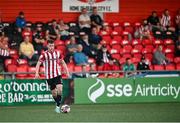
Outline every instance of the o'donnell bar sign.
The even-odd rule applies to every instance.
[[[97,7],[99,12],[119,12],[119,0],[63,0],[62,9],[63,12],[80,12],[82,8],[87,8],[88,11],[90,11],[93,9],[91,8],[95,6]]]

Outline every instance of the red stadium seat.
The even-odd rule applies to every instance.
[[[170,65],[165,65],[165,69],[168,70],[175,70],[176,69],[174,64],[168,64]]]
[[[72,63],[71,63],[67,64],[67,65],[69,72],[74,72],[74,64]]]
[[[7,65],[12,64],[13,64],[13,60],[11,59],[6,59],[4,65],[5,63],[5,67],[7,67]]]
[[[128,45],[122,49],[120,53],[120,54],[124,55],[122,54],[130,54],[132,49],[132,46],[130,45]],[[128,47],[127,48],[127,46],[128,46]]]
[[[88,61],[88,63],[95,63],[97,61],[93,58],[89,58]]]
[[[135,39],[133,40],[132,41],[132,46],[139,45],[141,45],[141,41],[139,39]]]
[[[111,54],[112,58],[119,60],[121,58],[120,54],[112,54],[112,56]]]
[[[117,49],[111,49],[110,52],[110,54],[119,54],[121,52]]]
[[[165,39],[164,41],[164,45],[174,45],[174,41],[171,39]]]
[[[111,34],[111,36],[118,36],[120,34],[116,31],[112,31]]]
[[[152,45],[152,41],[148,39],[144,39],[142,42],[142,43],[144,46],[148,45]]]
[[[26,65],[21,65],[17,67],[17,72],[28,72],[28,66]],[[21,79],[23,79],[27,77],[27,74],[23,74],[19,73],[21,74],[16,74],[16,78]]]
[[[111,40],[110,43],[110,45],[113,45],[120,44],[120,41],[116,40]]]
[[[148,48],[143,48],[142,51],[143,54],[152,53],[152,49]]]
[[[153,54],[151,53],[148,53],[144,54],[145,58],[149,60],[151,63],[153,56]]]
[[[163,45],[163,41],[159,39],[157,39],[153,41],[153,45],[156,46]]]
[[[15,59],[17,59],[19,57],[18,52],[17,50],[13,49],[11,49],[10,52],[9,52],[11,57]]]
[[[115,49],[119,51],[123,48],[120,47],[122,46],[118,44],[114,45],[111,45],[113,50],[114,49]]]
[[[28,63],[29,62],[25,59],[19,59],[18,61],[18,65],[27,65]]]
[[[135,45],[134,48],[139,50],[142,51],[143,47],[141,44],[137,44],[139,45]]]
[[[82,66],[74,66],[74,71],[77,72],[82,72]]]
[[[180,63],[176,64],[176,69],[179,70],[180,70]]]
[[[114,38],[111,40],[117,40],[115,41],[121,42],[122,40],[122,36],[117,35],[112,37]]]
[[[154,65],[154,70],[160,71],[164,70],[164,66],[162,65]]]
[[[10,72],[16,72],[17,70],[17,66],[13,64],[9,64],[8,66],[7,64],[7,71]]]
[[[180,57],[175,57],[174,59],[174,63],[178,64],[179,62],[180,64]]]
[[[105,44],[110,44],[111,40],[112,40],[110,36],[102,36],[102,40],[103,40],[107,43]]]
[[[27,76],[31,79],[33,79],[35,77],[36,67],[28,67],[28,72],[35,72],[33,73],[29,73],[29,76]]]
[[[59,40],[55,40],[54,42],[55,46],[63,45],[64,46],[65,45],[64,41]]]

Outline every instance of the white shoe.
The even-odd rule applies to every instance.
[[[56,106],[55,111],[57,113],[62,113],[60,111],[60,107]]]

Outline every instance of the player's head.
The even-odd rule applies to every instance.
[[[53,51],[55,47],[54,42],[53,40],[48,40],[48,45],[47,46],[49,51]]]

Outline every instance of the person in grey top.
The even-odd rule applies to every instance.
[[[157,50],[154,52],[153,57],[153,64],[156,65],[165,65],[169,63],[169,61],[166,57],[164,53],[162,51],[163,47],[162,49],[162,46],[158,46]]]

